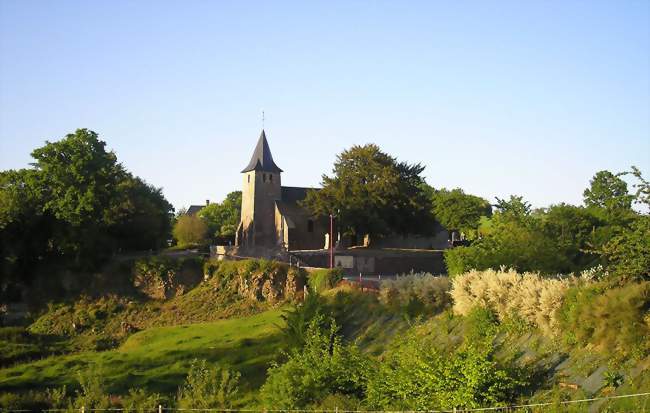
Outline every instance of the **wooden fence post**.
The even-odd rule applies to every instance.
[[[159,404],[158,409],[158,413],[162,413],[162,405]]]

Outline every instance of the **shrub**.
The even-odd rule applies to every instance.
[[[444,277],[437,277],[427,273],[411,273],[411,274],[400,276],[393,280],[387,280],[381,283],[379,297],[381,302],[385,305],[396,310],[404,312],[407,316],[412,317],[424,313],[432,314],[439,313],[451,304],[451,298],[449,295],[450,283],[448,278]]]
[[[325,321],[322,317],[327,311],[325,307],[325,303],[321,296],[316,293],[312,293],[307,295],[302,303],[295,304],[289,309],[283,311],[282,319],[286,322],[282,330],[285,341],[290,348],[304,346],[307,340],[310,326],[314,319]],[[324,327],[323,322],[318,326]]]
[[[501,322],[515,315],[531,325],[535,325],[548,334],[552,333],[556,325],[555,312],[561,305],[564,294],[570,285],[571,281],[566,279],[545,278],[536,273],[528,273],[520,274],[513,270],[495,270],[478,271],[474,270],[456,277],[452,281],[451,295],[454,301],[453,309],[456,314],[466,315],[475,307],[484,307],[493,311]]]
[[[411,333],[391,350],[380,364],[377,374],[371,377],[368,383],[367,400],[371,407],[378,409],[398,409],[421,410],[461,408],[474,408],[488,405],[493,406],[513,400],[518,390],[527,383],[520,377],[516,369],[501,365],[494,360],[492,346],[467,344],[451,354],[440,353],[431,339]]]
[[[28,391],[24,393],[0,393],[0,408],[10,411],[13,410],[42,410],[51,407],[46,393],[32,391]]]
[[[311,321],[307,334],[307,339],[303,348],[294,349],[287,355],[287,361],[283,364],[275,364],[267,371],[267,379],[260,391],[260,396],[265,406],[276,409],[302,408],[322,402],[328,395],[337,394],[359,398],[363,396],[370,366],[367,358],[360,353],[356,346],[343,344],[336,324],[333,319],[329,319],[329,328],[324,331],[321,327],[324,318],[320,316]]]
[[[46,389],[45,394],[51,408],[59,408],[61,409],[66,408],[71,409],[72,407],[71,401],[68,395],[67,386],[63,386],[58,388],[54,388]]]
[[[188,215],[186,214],[179,217],[173,228],[173,235],[180,247],[187,246],[197,245],[205,243],[208,229],[206,222],[196,215]]]
[[[76,408],[84,407],[87,409],[103,409],[111,407],[109,397],[106,391],[106,387],[103,380],[104,378],[101,366],[92,365],[88,370],[78,373],[78,378],[80,389],[76,392],[76,396],[74,404]]]
[[[319,269],[310,271],[308,275],[308,284],[311,290],[315,292],[321,292],[335,287],[343,278],[343,271],[339,268],[335,268],[331,269]]]
[[[238,389],[240,374],[219,366],[211,366],[207,364],[205,360],[200,360],[195,359],[192,362],[184,384],[179,389],[177,401],[180,408],[193,408],[197,409],[218,408],[230,408],[237,399]]]
[[[157,407],[163,400],[162,396],[156,393],[151,394],[147,394],[144,389],[130,389],[128,395],[122,397],[122,408],[124,409],[124,413],[143,413],[155,411]]]
[[[465,342],[484,342],[493,338],[499,330],[497,317],[493,311],[484,307],[475,307],[466,315],[466,323]]]
[[[356,411],[360,410],[361,406],[361,401],[357,398],[353,396],[339,394],[335,393],[327,396],[319,403],[313,406],[314,410],[327,411]]]
[[[650,325],[649,321],[650,299],[650,282],[630,283],[622,287],[607,289],[605,284],[598,284],[580,287],[575,287],[569,290],[563,304],[556,314],[567,344],[591,345],[619,356],[631,355],[642,356],[650,351]]]

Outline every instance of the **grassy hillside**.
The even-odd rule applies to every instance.
[[[0,371],[0,384],[4,391],[31,389],[41,389],[66,385],[76,387],[79,372],[90,369],[96,369],[101,372],[110,392],[116,394],[126,394],[131,387],[143,388],[150,392],[174,394],[184,379],[191,361],[196,358],[203,359],[232,368],[242,373],[242,386],[245,394],[241,403],[247,403],[252,396],[250,391],[259,387],[264,379],[266,369],[275,356],[280,346],[279,330],[281,310],[275,309],[251,316],[214,322],[170,327],[154,327],[133,335],[117,349],[100,352],[83,352],[71,355],[54,356],[37,361],[20,364]]]
[[[514,396],[500,402],[552,402],[650,391],[650,359],[648,349],[648,304],[650,283],[633,283],[617,288],[600,283],[547,279],[530,274],[523,277],[515,273],[473,272],[452,281],[438,277],[414,275],[384,284],[379,294],[364,293],[348,285],[323,291],[315,311],[335,319],[346,342],[357,347],[372,366],[386,365],[394,349],[406,338],[420,347],[422,354],[437,353],[445,365],[465,345],[489,342],[494,351],[490,362],[520,370],[523,385]],[[293,307],[287,301],[269,302],[238,296],[234,275],[255,273],[267,280],[266,271],[277,271],[273,265],[244,263],[226,265],[191,291],[165,301],[130,302],[121,297],[85,298],[73,303],[53,306],[27,330],[0,328],[0,347],[4,369],[0,367],[0,405],[8,406],[1,392],[23,393],[68,385],[68,390],[78,389],[79,374],[92,371],[104,381],[106,393],[123,396],[133,388],[162,394],[171,406],[193,359],[201,359],[241,372],[240,391],[235,407],[259,407],[262,402],[258,391],[268,378],[267,370],[273,360],[286,361],[281,351],[286,351],[289,341],[280,327],[284,325],[283,311],[304,312],[302,321],[309,321],[306,306]],[[647,409],[650,405],[647,398],[596,403],[594,408]],[[94,337],[115,337],[114,345],[100,351],[94,346],[84,347]],[[307,407],[328,407],[319,399],[313,399]],[[122,331],[125,322],[141,331]],[[82,320],[83,326],[71,331],[69,326]],[[303,348],[294,349],[301,358]],[[363,403],[361,397],[351,402]],[[46,354],[51,356],[30,361]]]

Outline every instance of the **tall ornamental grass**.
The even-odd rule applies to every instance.
[[[527,323],[538,327],[547,334],[551,334],[556,330],[557,324],[555,313],[561,307],[565,293],[572,283],[572,279],[546,278],[537,273],[528,272],[521,274],[513,270],[495,270],[490,269],[482,271],[472,270],[456,277],[452,281],[451,295],[454,301],[453,309],[456,314],[467,315],[476,307],[482,307],[491,310],[501,321],[514,317],[520,318]]]
[[[406,275],[398,276],[396,279],[383,281],[380,288],[379,298],[382,303],[392,308],[405,311],[410,315],[415,315],[423,313],[436,314],[451,305],[451,297],[449,296],[450,282],[448,278],[435,276],[429,273],[412,273]]]

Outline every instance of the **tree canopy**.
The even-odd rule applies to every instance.
[[[490,219],[482,222],[480,230],[481,237],[469,246],[446,251],[445,260],[451,274],[458,274],[473,268],[479,270],[504,266],[523,271],[539,271],[547,273],[561,273],[578,272],[601,265],[605,266],[608,274],[618,280],[636,280],[648,278],[650,269],[648,262],[650,233],[648,226],[648,215],[632,210],[632,203],[647,205],[648,184],[638,168],[633,167],[631,172],[616,174],[606,171],[597,172],[584,192],[585,207],[565,204],[552,205],[548,208],[533,210],[521,196],[511,196],[509,200],[497,199],[496,212]],[[639,181],[634,185],[635,193],[629,193],[627,185],[619,176],[632,175]]]
[[[331,176],[322,175],[322,189],[309,192],[303,204],[317,216],[335,215],[342,232],[346,234],[361,236],[366,234],[375,235],[418,233],[427,233],[433,224],[431,213],[431,202],[422,187],[424,180],[421,175],[424,165],[401,162],[382,151],[374,143],[361,146],[354,146],[338,155]]]
[[[613,211],[630,210],[634,196],[628,193],[627,183],[620,177],[621,173],[616,175],[609,171],[604,170],[597,172],[590,182],[590,186],[583,192],[584,202],[587,207],[594,207],[603,209],[607,211]]]
[[[492,215],[492,208],[488,201],[477,196],[467,194],[460,188],[449,190],[443,188],[439,190],[433,190],[431,195],[434,217],[447,229],[461,231],[473,239],[479,226],[481,217],[488,217]]]
[[[0,172],[0,240],[2,247],[2,287],[9,285],[10,280],[28,282],[38,267],[46,267],[56,263],[73,268],[92,268],[116,251],[157,248],[164,245],[169,235],[172,207],[159,190],[126,171],[113,152],[106,150],[106,143],[94,132],[87,129],[80,129],[56,142],[48,142],[31,153],[35,161],[32,168]]]
[[[199,211],[198,216],[204,220],[208,227],[208,235],[213,238],[226,237],[234,237],[241,217],[241,209],[242,191],[234,191],[229,193],[221,203],[212,203],[206,206]]]
[[[196,215],[189,215],[185,214],[180,216],[179,216],[173,228],[173,235],[180,246],[185,246],[196,245],[205,243],[208,230],[208,226],[205,221]]]

